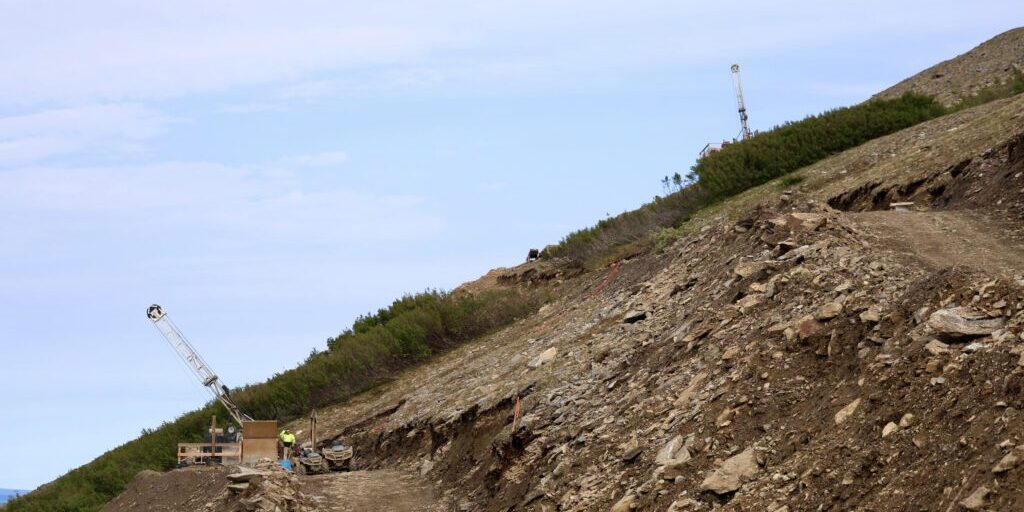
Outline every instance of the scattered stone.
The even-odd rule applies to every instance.
[[[886,438],[899,430],[900,426],[893,422],[889,422],[884,426],[881,434],[882,438]]]
[[[681,455],[686,457],[681,457],[670,460],[663,468],[662,478],[666,480],[673,480],[681,476],[691,473],[691,471],[688,466],[691,459],[688,451],[684,448]]]
[[[966,509],[974,511],[983,509],[986,503],[988,495],[992,492],[985,486],[983,485],[976,489],[966,498],[959,503]]]
[[[250,483],[246,482],[239,483],[235,483],[227,485],[228,490],[234,493],[240,493],[245,491],[250,488]]]
[[[934,356],[937,356],[949,353],[950,352],[949,345],[946,344],[938,340],[933,339],[926,344],[924,348],[928,353]]]
[[[727,349],[721,354],[721,359],[725,361],[730,361],[734,359],[738,356],[740,352],[739,348],[734,346]]]
[[[1008,453],[992,468],[991,472],[997,474],[1005,473],[1017,467],[1022,457],[1024,457],[1024,447],[1017,447]]]
[[[860,321],[867,323],[878,323],[881,318],[881,313],[879,307],[873,305],[859,315]]]
[[[815,319],[812,315],[806,315],[797,321],[796,326],[796,336],[803,340],[808,338],[820,331],[822,324]]]
[[[836,425],[840,425],[848,419],[854,414],[860,403],[862,399],[858,398],[843,408],[835,414],[834,419]]]
[[[742,452],[729,458],[703,480],[700,486],[701,490],[710,491],[716,494],[726,494],[738,490],[744,482],[758,473],[760,469],[757,460],[756,453],[752,446]]]
[[[557,349],[555,347],[551,347],[540,354],[527,364],[529,368],[537,368],[543,365],[548,363],[554,359],[557,353]]]
[[[971,342],[963,347],[961,350],[964,352],[968,352],[970,353],[979,351],[987,348],[986,344],[978,342]]]
[[[805,213],[799,212],[797,213],[791,213],[790,216],[799,221],[802,228],[809,231],[813,231],[825,225],[827,221],[826,217],[824,215],[812,213]]]
[[[755,307],[764,302],[766,295],[762,293],[753,293],[745,296],[736,302],[736,305],[744,312]]]
[[[622,456],[622,461],[628,463],[633,462],[642,452],[644,448],[637,446],[626,451]]]
[[[245,466],[237,466],[238,472],[227,475],[227,479],[235,483],[248,482],[257,477],[265,477],[270,473],[263,471],[255,470]]]
[[[899,427],[904,429],[912,426],[915,420],[915,416],[910,413],[905,413],[901,418],[899,422]]]
[[[830,320],[838,316],[843,310],[843,305],[839,302],[828,302],[817,310],[814,315],[815,320],[824,321]]]
[[[927,325],[941,337],[950,340],[961,340],[990,335],[997,330],[1003,327],[1005,323],[1002,318],[989,318],[987,314],[972,309],[960,307],[937,310],[928,317]]]
[[[629,512],[633,510],[636,506],[637,496],[631,493],[622,498],[611,507],[611,512]]]
[[[696,510],[702,508],[701,503],[691,498],[685,498],[685,499],[673,501],[668,508],[668,512],[678,512],[688,510]]]
[[[761,272],[766,268],[766,264],[759,262],[740,262],[734,269],[735,275],[741,278],[748,278]]]
[[[691,455],[688,449],[684,446],[685,442],[681,435],[677,435],[670,440],[658,453],[655,458],[655,465],[662,466],[681,465],[687,462],[691,459]]]

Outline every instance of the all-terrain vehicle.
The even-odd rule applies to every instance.
[[[330,470],[328,463],[319,453],[304,445],[296,458],[295,470],[299,475],[314,474],[320,474],[329,472]]]
[[[322,452],[323,459],[330,471],[351,471],[354,452],[353,446],[345,446],[339,441],[335,440],[329,447],[325,447]]]

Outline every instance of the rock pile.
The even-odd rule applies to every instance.
[[[757,210],[738,224],[723,222],[681,239],[662,259],[623,263],[619,275],[596,296],[592,291],[605,275],[593,275],[592,285],[549,306],[538,317],[455,356],[377,398],[372,409],[342,410],[336,432],[354,440],[374,465],[414,465],[440,486],[448,506],[465,510],[705,510],[725,506],[728,510],[939,509],[977,504],[997,510],[1016,499],[1002,482],[1022,479],[1015,446],[1024,433],[1018,410],[1024,409],[1024,343],[1024,276],[999,276],[968,268],[933,269],[879,245],[884,242],[825,205],[791,193],[777,204]],[[516,395],[521,397],[522,418],[512,432]]]
[[[297,477],[271,460],[262,460],[253,467],[239,466],[225,478],[230,482],[225,490],[217,499],[206,504],[202,510],[210,512],[311,512],[319,509],[313,501],[298,490],[299,483]]]

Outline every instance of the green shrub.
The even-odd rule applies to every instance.
[[[1024,92],[1024,72],[1015,68],[1011,77],[1007,80],[1000,83],[991,85],[982,89],[971,95],[961,97],[951,110],[958,111],[980,105],[996,100],[1013,96]]]
[[[803,176],[796,174],[790,174],[781,178],[780,185],[785,188],[792,187],[800,183],[804,180]]]
[[[651,233],[651,241],[654,252],[659,254],[664,252],[674,241],[681,237],[683,231],[679,228],[665,227],[663,228],[658,228]]]
[[[560,243],[552,254],[574,259],[586,265],[603,261],[615,248],[649,238],[656,229],[676,226],[704,207],[863,143],[944,114],[946,110],[930,97],[908,94],[896,99],[879,100],[830,111],[780,126],[745,140],[730,144],[698,161],[692,168],[690,176],[696,176],[697,182],[664,197],[659,197],[635,210],[600,221],[594,226],[570,233]],[[802,179],[794,176],[783,181],[784,186],[796,184]],[[662,179],[663,187],[671,181]]]
[[[707,190],[712,199],[726,198],[871,140],[903,129],[944,114],[946,110],[932,98],[915,94],[905,94],[899,98],[888,100],[876,100],[850,107],[832,110],[797,122],[789,123],[737,143],[730,144],[698,161],[693,168],[698,177],[698,184]]]

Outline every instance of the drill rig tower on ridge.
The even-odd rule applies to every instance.
[[[748,125],[748,117],[745,106],[740,80],[740,68],[738,64],[733,64],[731,68],[734,85],[737,98],[739,116],[741,123],[741,140],[749,138],[752,135]]]
[[[747,113],[740,80],[740,68],[738,64],[733,64],[731,67],[733,82],[737,100],[738,109],[741,125],[741,130],[738,138],[735,138],[731,141],[725,140],[721,143],[709,143],[699,152],[699,158],[702,158],[712,153],[720,150],[725,146],[733,142],[750,138],[753,134],[749,127]]]

